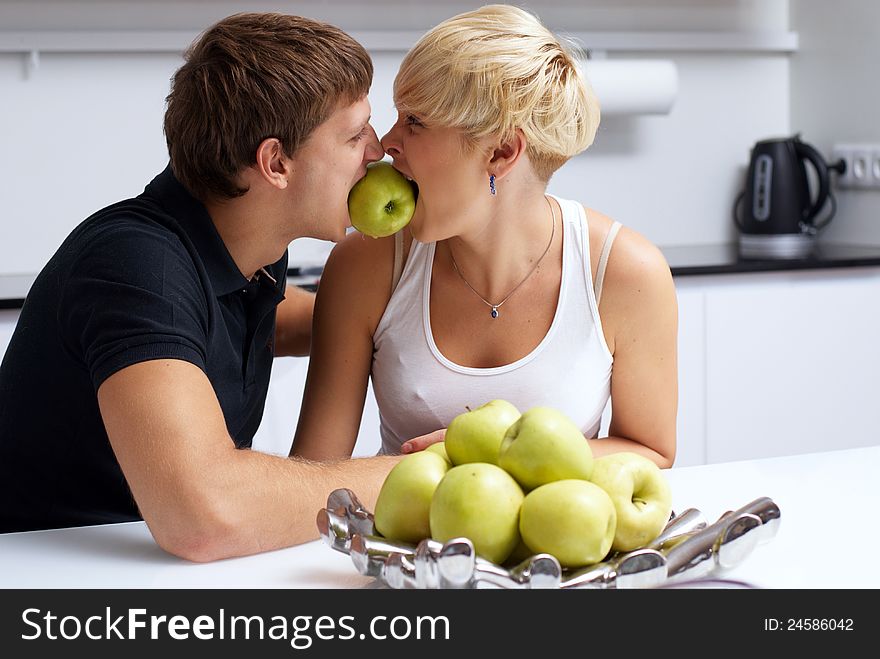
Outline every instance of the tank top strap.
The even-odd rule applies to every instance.
[[[403,265],[403,230],[394,233],[394,256],[391,289],[392,295],[396,288],[402,275]]]
[[[621,227],[621,222],[614,221],[604,241],[598,263],[595,283],[594,288],[595,297],[597,306],[601,300],[603,283],[608,260],[613,243]]]

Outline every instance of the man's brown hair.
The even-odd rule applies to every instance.
[[[268,137],[278,138],[286,155],[290,157],[340,104],[351,104],[368,93],[373,73],[372,61],[363,47],[343,31],[325,23],[301,17],[276,13],[243,13],[227,17],[206,30],[186,51],[184,65],[175,73],[167,100],[164,128],[173,173],[197,199],[240,197],[248,191],[237,183],[237,174],[255,162],[257,146]]]

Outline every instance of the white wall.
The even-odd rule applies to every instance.
[[[166,155],[161,128],[163,104],[170,76],[181,60],[177,54],[41,54],[38,68],[29,75],[25,54],[0,53],[0,179],[6,183],[0,217],[0,274],[37,272],[71,228],[93,211],[120,198],[135,194],[165,165]],[[741,180],[750,145],[759,138],[789,133],[789,55],[774,53],[716,53],[666,52],[638,53],[638,57],[673,59],[679,69],[679,96],[669,116],[606,117],[593,147],[564,167],[550,183],[553,193],[577,198],[635,228],[660,245],[723,242],[733,237],[730,207]],[[376,29],[423,29],[457,12],[480,3],[385,0],[381,2],[198,2],[93,0],[65,2],[0,2],[0,30],[190,29],[195,33],[226,14],[247,10],[280,10],[321,17],[352,31]],[[787,31],[788,0],[556,1],[526,3],[553,28],[574,31],[709,30]],[[401,54],[377,53],[376,78],[371,95],[377,132],[388,129],[392,116],[390,86]],[[323,259],[330,246],[314,242],[294,245],[292,264]],[[608,57],[635,57],[633,53],[611,52]]]
[[[0,5],[0,29],[75,29],[118,28],[163,29],[202,28],[224,16],[242,11],[278,11],[308,16],[334,23],[347,30],[370,29],[424,29],[462,11],[467,11],[490,2],[477,0],[293,0],[273,2],[260,0],[1,0]],[[526,7],[555,29],[584,30],[780,30],[787,28],[789,0],[530,0],[508,3]]]
[[[665,116],[613,117],[602,120],[594,146],[568,163],[551,179],[550,190],[563,196],[573,196],[641,232],[657,244],[666,246],[726,242],[735,238],[731,207],[741,185],[751,146],[758,139],[785,134],[789,131],[787,94],[788,62],[785,56],[679,54],[672,57],[679,71],[679,94],[671,113]],[[762,103],[744,102],[743,98],[762,99]]]
[[[0,208],[0,274],[37,273],[75,224],[103,206],[140,193],[147,182],[164,167],[167,160],[161,117],[171,74],[179,64],[179,56],[163,54],[42,54],[39,69],[27,78],[21,56],[8,54],[0,56],[0,180],[3,184],[3,199]]]
[[[811,141],[830,159],[834,143],[864,143],[880,144],[880,85],[878,81],[878,60],[880,56],[880,3],[861,0],[837,0],[832,3],[821,0],[797,0],[791,3],[792,28],[800,34],[800,49],[791,61],[791,101],[792,129],[803,132],[803,139]],[[826,231],[825,239],[849,243],[880,244],[880,190],[841,190],[837,193],[839,202],[838,212]]]

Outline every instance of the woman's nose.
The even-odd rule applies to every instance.
[[[397,138],[397,134],[396,125],[387,133],[382,137],[380,141],[385,153],[386,153],[393,158],[400,156],[402,152],[399,140]]]

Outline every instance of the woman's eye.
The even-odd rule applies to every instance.
[[[412,115],[408,115],[405,120],[405,124],[409,126],[422,126],[422,124],[417,118]]]

